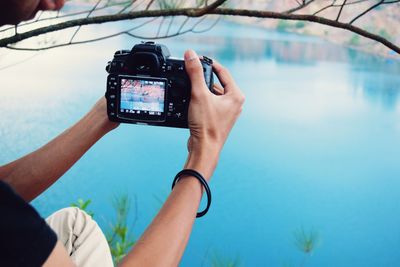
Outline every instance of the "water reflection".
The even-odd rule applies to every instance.
[[[365,73],[353,72],[352,78],[353,90],[357,92],[357,91],[361,90],[364,97],[369,101],[375,104],[377,104],[389,110],[395,110],[398,105],[399,100],[400,86],[400,76],[390,75],[383,73],[369,73],[369,75],[365,75]]]
[[[344,68],[349,74],[348,81],[354,91],[362,91],[361,95],[374,104],[378,104],[389,110],[394,110],[398,104],[398,100],[400,91],[400,61],[392,59],[387,59],[338,46],[321,40],[314,42],[314,38],[304,39],[304,36],[296,40],[275,40],[277,34],[286,35],[282,33],[271,32],[267,30],[253,29],[258,35],[247,37],[252,34],[248,32],[243,36],[237,35],[229,37],[216,35],[208,38],[200,35],[187,37],[181,37],[184,41],[192,43],[204,43],[205,38],[207,44],[217,48],[211,52],[213,57],[233,61],[248,61],[261,62],[270,61],[278,64],[285,64],[316,67],[320,62],[328,62],[336,64],[338,68]],[[319,74],[311,72],[307,74],[311,78]],[[339,74],[333,70],[331,74],[334,77]],[[274,38],[268,39],[269,33],[273,34]]]
[[[313,257],[314,266],[344,266],[351,262],[353,266],[395,266],[398,262],[399,213],[393,212],[399,204],[399,128],[397,115],[394,111],[399,104],[400,62],[382,59],[327,43],[315,38],[269,31],[222,22],[211,31],[204,34],[192,34],[160,41],[168,46],[174,56],[182,55],[186,48],[191,47],[203,54],[216,58],[226,65],[246,93],[247,101],[242,116],[227,143],[212,185],[215,201],[208,217],[196,225],[183,261],[182,266],[199,266],[209,246],[215,247],[227,255],[238,253],[246,266],[280,266],[283,258],[297,258],[286,239],[300,225],[322,228],[324,242]],[[103,42],[48,51],[23,64],[0,72],[5,90],[1,90],[0,111],[4,115],[0,127],[0,163],[5,163],[42,145],[82,116],[105,90],[104,65],[115,50],[132,46],[137,40],[123,36]],[[82,197],[93,200],[95,214],[110,215],[109,200],[113,193],[129,193],[138,197],[140,210],[136,235],[140,235],[156,212],[154,195],[167,195],[170,183],[166,177],[171,176],[180,168],[186,154],[187,131],[175,129],[123,125],[101,140],[59,182],[33,203],[44,216]],[[109,31],[120,30],[129,23],[88,28],[87,32],[94,34],[104,27]],[[374,251],[377,256],[365,259],[365,251]],[[332,257],[332,250],[343,257]],[[9,52],[9,58],[19,53]],[[152,140],[152,142],[140,142],[136,140]]]

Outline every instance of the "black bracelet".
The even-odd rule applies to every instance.
[[[207,204],[206,208],[202,211],[197,213],[196,217],[201,217],[205,215],[208,211],[210,207],[211,203],[211,192],[207,182],[202,175],[198,172],[194,170],[190,169],[185,169],[181,171],[176,175],[172,184],[172,190],[176,184],[179,180],[181,176],[186,175],[192,176],[199,180],[205,189],[207,196]]]

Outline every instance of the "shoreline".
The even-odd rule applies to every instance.
[[[347,30],[343,29],[334,29],[345,33],[346,34],[351,34],[356,35],[366,40],[368,42],[361,43],[358,45],[353,45],[350,43],[342,41],[335,41],[332,35],[317,34],[310,32],[305,31],[302,32],[297,30],[293,27],[288,27],[284,29],[279,29],[279,27],[270,26],[274,23],[260,23],[261,20],[255,23],[252,19],[246,21],[245,19],[241,18],[233,18],[225,18],[226,21],[231,22],[237,23],[237,24],[255,27],[261,29],[285,33],[298,34],[296,35],[318,38],[331,44],[341,46],[345,48],[355,50],[369,55],[382,57],[383,58],[398,61],[400,61],[400,54],[398,54],[392,50],[386,47],[382,44],[376,41],[365,38]],[[304,23],[312,24],[316,25],[316,27],[320,26],[321,28],[325,27],[330,28],[334,27],[320,25],[316,23],[310,22],[306,22]],[[383,51],[375,48],[365,48],[367,47],[371,47],[373,46],[383,48]],[[262,19],[265,20],[274,20],[272,19]],[[293,21],[297,23],[302,21]],[[279,25],[279,19],[278,22]]]

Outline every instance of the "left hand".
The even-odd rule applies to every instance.
[[[103,96],[98,100],[92,108],[90,112],[91,113],[93,113],[97,118],[99,120],[103,123],[103,127],[104,126],[106,131],[110,131],[118,127],[119,125],[119,123],[110,121],[108,118],[107,111],[107,102],[105,97]]]

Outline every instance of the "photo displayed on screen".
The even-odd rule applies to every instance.
[[[157,115],[161,115],[164,111],[165,87],[165,82],[161,81],[150,80],[132,79],[127,79],[121,78],[121,93],[120,106],[121,112],[127,113],[140,114]]]

